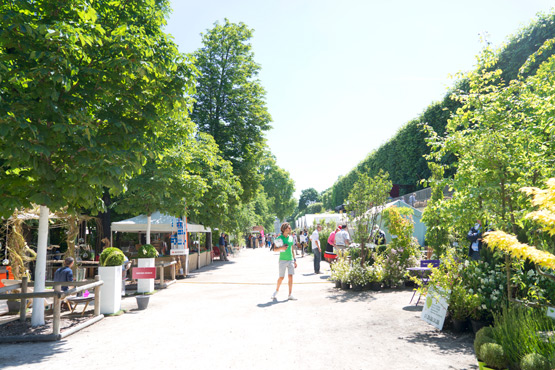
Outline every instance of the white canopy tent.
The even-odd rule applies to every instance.
[[[111,223],[111,231],[116,232],[147,233],[147,215],[141,215],[125,220]],[[175,217],[163,214],[157,211],[151,215],[151,233],[167,233],[176,231]],[[211,232],[211,229],[199,224],[191,223],[187,223],[187,232],[194,232],[207,233]]]

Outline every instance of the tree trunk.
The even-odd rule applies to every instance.
[[[45,292],[46,262],[49,215],[49,207],[40,205],[39,227],[37,247],[37,256],[35,270],[34,292]],[[44,313],[44,298],[34,298],[31,322],[33,327],[41,326],[45,324]]]

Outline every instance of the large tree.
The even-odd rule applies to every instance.
[[[270,129],[271,118],[267,110],[265,100],[265,91],[257,78],[260,67],[254,60],[254,56],[250,42],[254,31],[242,23],[234,24],[227,20],[222,24],[216,24],[202,36],[204,46],[194,53],[201,75],[197,81],[196,101],[192,116],[193,121],[198,124],[200,130],[213,136],[221,151],[223,158],[232,162],[234,175],[239,176],[243,190],[242,201],[249,201],[255,197],[262,177],[257,169],[265,144],[264,132]]]
[[[301,191],[301,194],[299,200],[298,209],[300,213],[301,213],[306,210],[307,207],[311,204],[320,201],[320,197],[317,191],[313,188],[309,188]]]
[[[260,170],[263,175],[262,186],[267,196],[270,209],[279,220],[283,220],[294,211],[296,202],[293,196],[295,189],[294,181],[290,177],[289,173],[277,165],[275,158],[270,152],[266,151],[261,162]]]
[[[8,1],[0,4],[0,215],[7,217],[17,208],[29,207],[33,203],[41,205],[41,212],[35,280],[35,291],[44,291],[46,248],[49,209],[56,210],[67,206],[70,212],[85,207],[96,210],[102,207],[102,194],[105,186],[114,193],[123,190],[125,181],[140,169],[150,154],[149,141],[163,130],[170,116],[184,107],[184,96],[189,86],[192,70],[179,53],[176,46],[163,31],[169,1],[102,1],[78,0],[62,3],[52,0],[36,1]],[[32,325],[44,325],[43,305],[40,298],[33,309]]]

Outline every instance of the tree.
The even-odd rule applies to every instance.
[[[266,151],[263,159],[261,163],[260,170],[263,176],[262,186],[268,198],[269,206],[271,210],[279,220],[283,220],[294,211],[296,200],[292,197],[295,190],[294,182],[290,177],[289,173],[277,165],[274,157],[270,152]]]
[[[203,35],[203,47],[193,54],[197,61],[196,65],[201,74],[197,81],[197,90],[192,118],[200,130],[213,136],[222,153],[224,159],[231,161],[234,174],[239,177],[243,189],[242,200],[247,202],[255,197],[262,177],[257,168],[262,155],[265,142],[264,132],[270,129],[271,118],[267,110],[265,100],[265,92],[257,77],[260,67],[254,60],[254,55],[249,41],[252,37],[253,30],[242,23],[235,24],[226,19],[223,25],[216,23],[213,28]]]
[[[387,173],[380,170],[379,174],[372,178],[367,173],[358,173],[358,180],[354,185],[349,195],[347,209],[354,214],[350,216],[351,224],[354,224],[354,241],[360,244],[361,248],[361,265],[364,265],[366,254],[366,245],[374,240],[374,226],[378,224],[378,219],[386,204],[392,184]]]
[[[301,194],[299,200],[298,208],[300,213],[301,213],[306,210],[307,207],[312,203],[318,202],[320,201],[320,197],[317,191],[313,188],[309,188],[301,191]]]
[[[35,284],[35,291],[44,291],[49,208],[56,210],[67,206],[69,212],[77,212],[80,208],[101,209],[103,188],[108,187],[113,194],[123,191],[126,180],[139,171],[150,155],[149,140],[163,130],[170,115],[186,107],[186,95],[193,72],[192,68],[180,55],[175,44],[162,32],[168,8],[168,1],[140,3],[75,0],[60,6],[59,1],[45,0],[39,3],[33,2],[5,2],[0,5],[0,153],[0,216],[7,217],[17,208],[30,207],[32,203],[41,205]],[[31,323],[36,326],[45,324],[42,299],[37,299]]]

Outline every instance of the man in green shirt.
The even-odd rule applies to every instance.
[[[288,270],[288,279],[289,293],[288,300],[297,300],[292,295],[293,280],[294,270],[297,266],[296,260],[294,256],[292,248],[294,243],[294,238],[290,235],[291,231],[290,224],[286,222],[281,225],[281,234],[274,242],[275,246],[274,250],[280,252],[279,267],[279,276],[276,289],[271,298],[275,300],[280,287],[285,275],[285,271]]]

